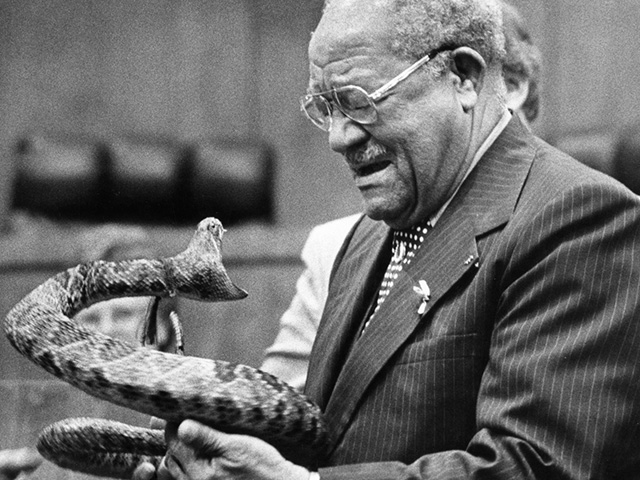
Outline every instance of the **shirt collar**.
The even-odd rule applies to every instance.
[[[429,222],[430,227],[434,227],[437,222],[453,199],[464,182],[483,156],[488,150],[505,128],[511,119],[512,115],[509,110],[505,109],[504,113],[499,121],[484,141],[476,152],[462,180],[453,193],[439,210],[434,215],[430,217]]]

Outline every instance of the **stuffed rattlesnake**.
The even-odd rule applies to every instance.
[[[175,422],[190,418],[227,432],[257,436],[278,448],[285,457],[304,465],[312,465],[324,455],[328,440],[327,430],[318,407],[287,384],[264,372],[244,365],[165,353],[120,341],[87,329],[70,319],[80,310],[100,301],[123,296],[178,296],[205,301],[220,301],[244,298],[247,293],[232,283],[221,261],[222,225],[216,218],[207,218],[200,223],[187,249],[174,257],[113,262],[98,261],[84,263],[51,277],[20,301],[7,315],[4,326],[9,341],[22,354],[55,376],[94,396],[137,411]],[[157,463],[165,450],[162,431],[149,430],[97,419],[68,419],[50,426],[39,436],[38,447],[43,456],[63,467],[98,475],[129,479],[133,471],[142,460]]]

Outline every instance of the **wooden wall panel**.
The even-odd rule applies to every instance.
[[[548,33],[554,42],[549,62],[550,67],[547,85],[549,94],[550,104],[549,129],[569,131],[600,126],[610,123],[612,113],[608,107],[609,92],[612,87],[612,68],[618,63],[613,54],[616,44],[613,32],[615,28],[614,19],[616,8],[614,0],[591,2],[572,0],[547,4],[548,18],[553,19],[554,30]]]
[[[9,89],[8,101],[15,128],[68,130],[99,134],[139,132],[186,136],[247,134],[252,123],[254,79],[248,74],[252,69],[252,49],[249,32],[249,13],[242,2],[227,0],[212,2],[199,1],[141,0],[132,3],[113,0],[31,0],[27,2],[9,2],[6,12],[10,42],[3,52],[5,81]]]

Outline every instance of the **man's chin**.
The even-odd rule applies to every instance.
[[[391,224],[395,224],[398,219],[398,213],[396,209],[392,209],[387,205],[382,205],[370,202],[364,201],[364,212],[367,216],[373,220],[378,221],[382,221],[386,223],[391,226]]]
[[[363,210],[366,215],[373,220],[377,221],[381,221],[387,224],[391,228],[397,230],[408,228],[417,223],[418,223],[406,209],[405,210],[397,208],[389,208],[389,206],[373,205],[369,203],[365,202]]]

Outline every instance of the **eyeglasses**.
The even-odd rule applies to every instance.
[[[338,110],[348,118],[360,124],[367,125],[374,123],[377,119],[378,114],[376,104],[396,86],[441,52],[454,49],[451,47],[441,47],[433,50],[369,95],[361,86],[349,85],[318,93],[305,95],[300,98],[301,109],[311,121],[315,125],[324,131],[329,132],[332,126],[333,103]]]

